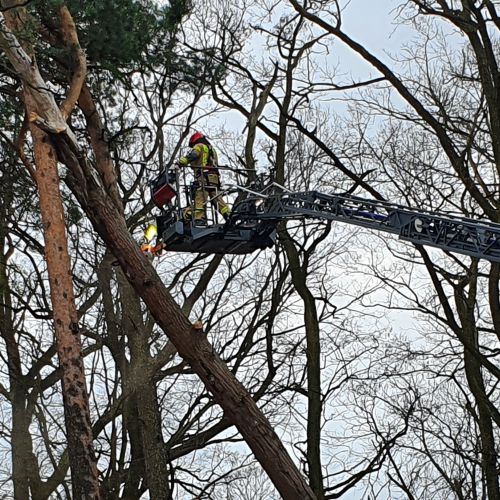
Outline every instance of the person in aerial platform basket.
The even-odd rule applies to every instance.
[[[185,167],[192,166],[196,182],[196,190],[194,194],[194,220],[196,225],[207,225],[206,210],[206,206],[208,199],[213,204],[217,206],[218,210],[225,220],[229,218],[230,211],[229,207],[222,197],[218,192],[220,185],[220,178],[217,159],[217,153],[206,137],[201,132],[196,132],[191,137],[189,141],[189,146],[191,150],[187,155],[180,158],[177,164],[181,167]],[[192,216],[190,208],[187,212],[188,217]]]

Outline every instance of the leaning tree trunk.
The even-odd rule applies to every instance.
[[[188,362],[223,409],[226,418],[235,425],[282,496],[288,500],[305,500],[316,498],[269,423],[249,394],[214,351],[206,337],[189,322],[168,292],[148,259],[143,255],[127,229],[125,220],[109,195],[96,182],[95,174],[84,164],[78,164],[64,135],[55,135],[63,157],[76,178],[68,178],[69,184],[96,230],[118,261],[128,280],[145,303],[158,324],[176,347],[181,357]]]
[[[288,500],[304,500],[316,498],[269,423],[252,398],[214,351],[205,336],[191,325],[169,293],[151,264],[141,252],[129,232],[122,212],[113,195],[115,186],[111,185],[112,172],[100,172],[101,176],[91,167],[51,96],[36,67],[12,34],[0,31],[0,39],[10,38],[3,45],[5,52],[26,87],[30,88],[37,102],[42,104],[35,109],[43,115],[31,117],[35,123],[49,133],[57,145],[60,160],[67,165],[71,173],[67,180],[71,188],[98,233],[115,256],[129,281],[148,307],[154,318],[175,346],[183,359],[189,363],[222,408],[227,419],[235,425],[282,496]]]
[[[287,499],[309,499],[315,496],[269,424],[248,393],[237,381],[227,367],[213,351],[211,346],[203,335],[194,329],[168,293],[150,264],[139,251],[136,243],[132,240],[126,227],[122,209],[117,193],[116,176],[98,113],[88,89],[84,86],[78,102],[86,117],[88,129],[96,159],[96,165],[102,185],[96,185],[94,173],[82,158],[78,158],[72,153],[68,138],[61,135],[54,136],[61,145],[60,151],[66,163],[78,177],[73,180],[73,190],[97,231],[120,263],[127,278],[146,304],[159,325],[166,333],[182,357],[191,365],[224,410],[226,418],[237,427],[261,464],[283,497]],[[190,304],[184,304],[187,311]]]

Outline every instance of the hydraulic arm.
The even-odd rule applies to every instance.
[[[206,253],[248,253],[273,246],[276,239],[276,227],[279,222],[286,219],[319,219],[343,222],[398,235],[402,239],[416,244],[436,247],[448,252],[463,254],[500,263],[500,224],[429,211],[410,208],[388,202],[367,199],[347,194],[328,194],[317,191],[292,192],[273,182],[265,186],[264,179],[258,179],[253,190],[243,186],[233,186],[232,191],[237,193],[239,201],[234,204],[231,215],[225,223],[219,223],[212,209],[211,225],[199,227],[194,219],[186,218],[179,195],[182,184],[186,192],[187,205],[192,207],[190,213],[194,213],[192,202],[193,184],[189,187],[179,182],[179,171],[172,171],[164,171],[152,186],[152,196],[154,203],[163,211],[157,218],[158,233],[167,250]],[[207,204],[215,204],[219,194],[215,193]]]
[[[234,207],[232,218],[233,223],[258,220],[262,224],[276,223],[284,219],[294,219],[307,218],[333,220],[361,226],[386,232],[396,234],[402,239],[416,244],[432,246],[451,252],[463,254],[500,263],[500,224],[448,215],[404,207],[393,203],[365,199],[350,195],[330,195],[315,191],[306,192],[283,192],[276,194],[256,193]]]

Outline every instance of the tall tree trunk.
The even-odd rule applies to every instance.
[[[477,420],[481,441],[481,456],[482,468],[486,483],[488,498],[493,499],[500,499],[500,490],[498,476],[498,457],[495,444],[495,436],[490,405],[484,382],[481,365],[476,358],[468,349],[464,349],[464,364],[467,381],[475,401],[478,412]],[[455,300],[459,317],[462,325],[464,337],[479,350],[479,338],[474,311],[476,303],[477,281],[477,262],[470,270],[468,297],[462,286],[457,286],[455,290]]]
[[[126,396],[123,402],[122,413],[122,432],[123,436],[122,447],[126,447],[128,438],[130,464],[124,477],[113,477],[108,483],[104,483],[103,487],[108,489],[102,494],[111,498],[111,494],[109,490],[113,491],[113,498],[118,498],[121,484],[123,481],[123,490],[120,497],[132,500],[141,498],[141,482],[145,475],[144,456],[141,436],[140,421],[137,408],[136,393],[137,382],[131,374],[130,363],[126,355],[126,345],[125,326],[123,322],[123,317],[126,306],[122,299],[121,308],[121,316],[118,310],[116,296],[114,292],[113,273],[109,258],[105,258],[98,271],[98,278],[101,284],[102,296],[102,303],[105,319],[108,344],[116,366],[122,379],[123,391]]]
[[[280,231],[280,241],[283,245],[289,262],[293,285],[303,302],[304,308],[304,320],[306,336],[307,396],[308,402],[307,425],[307,450],[306,454],[308,466],[308,473],[312,489],[319,500],[324,498],[324,493],[320,446],[321,434],[322,401],[321,396],[320,335],[318,317],[315,299],[308,287],[306,280],[307,276],[306,271],[301,265],[299,253],[287,231],[284,229]]]
[[[171,494],[168,479],[168,471],[161,425],[161,417],[156,388],[154,381],[146,379],[144,383],[137,385],[136,380],[143,380],[149,365],[152,361],[149,350],[148,337],[146,333],[139,298],[121,272],[117,272],[122,306],[122,328],[127,337],[130,350],[130,362],[126,377],[134,379],[123,385],[135,384],[134,395],[130,403],[137,408],[127,408],[136,414],[137,421],[135,425],[139,430],[147,484],[152,498],[170,498]]]
[[[62,389],[69,458],[72,476],[73,498],[100,499],[97,465],[93,447],[88,397],[85,378],[77,312],[75,302],[62,201],[59,187],[60,181],[57,165],[57,155],[49,136],[31,121],[30,130],[32,136],[36,168],[35,174],[39,195],[45,245],[45,254],[49,279],[57,352],[62,372]],[[2,0],[6,24],[0,33],[0,43],[15,71],[23,82],[23,99],[29,118],[38,119],[42,116],[60,131],[67,129],[65,117],[58,108],[52,94],[48,89],[39,72],[34,57],[32,48],[27,42],[23,48],[13,33],[17,30],[27,29],[26,12],[20,0]],[[72,27],[72,44],[74,49],[78,41],[69,11],[62,5],[61,11],[64,28]],[[74,95],[75,87],[69,90]],[[66,101],[65,108],[71,108]]]
[[[466,375],[469,387],[474,397],[478,411],[478,424],[481,441],[481,458],[482,468],[486,483],[486,490],[490,499],[500,499],[500,493],[498,473],[498,455],[496,451],[495,440],[495,435],[490,411],[486,401],[487,397],[480,363],[471,354],[468,350],[464,350],[464,363]],[[468,334],[464,329],[464,334]]]
[[[283,244],[290,266],[294,287],[304,303],[304,318],[306,331],[307,383],[308,411],[307,426],[307,451],[308,473],[312,489],[318,499],[324,499],[324,493],[320,444],[322,407],[321,398],[320,357],[319,328],[315,301],[306,284],[306,272],[301,268],[299,254],[283,223],[279,233],[280,240]],[[288,115],[292,100],[294,85],[294,71],[300,59],[301,50],[297,50],[298,36],[300,30],[297,25],[289,42],[287,62],[284,78],[284,95],[282,99],[278,121],[278,134],[276,146],[275,168],[276,182],[282,185],[286,184],[286,170],[287,144],[289,121]]]
[[[64,218],[64,212],[59,189],[60,180],[58,175],[56,153],[48,136],[35,126],[31,124],[36,166],[36,179],[38,187],[45,245],[45,254],[49,279],[57,351],[60,365],[62,369],[62,389],[69,458],[72,475],[72,489],[74,498],[100,499],[97,467],[93,446],[88,397],[85,378],[77,311],[75,304],[73,285]],[[31,102],[26,91],[25,97],[29,110]]]
[[[7,215],[12,199],[11,172],[5,169],[2,181],[2,190],[0,198],[0,334],[6,345],[7,360],[10,389],[10,401],[12,409],[11,445],[12,459],[12,479],[14,487],[14,499],[19,500],[29,498],[31,490],[33,497],[36,498],[36,491],[40,481],[37,461],[33,454],[31,435],[29,431],[31,420],[31,414],[27,406],[27,394],[22,369],[22,365],[12,313],[11,291],[7,269],[8,259],[12,251],[7,246]]]

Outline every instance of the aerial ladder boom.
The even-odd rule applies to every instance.
[[[302,218],[332,220],[360,226],[398,235],[400,239],[421,245],[432,246],[450,252],[463,254],[500,263],[500,224],[422,210],[409,208],[389,202],[366,199],[351,195],[331,195],[315,191],[306,192],[284,192],[267,196],[263,199],[258,196],[250,197],[234,207],[233,214],[235,220],[259,220],[263,223],[267,222]]]
[[[233,186],[233,192],[237,191],[239,200],[234,204],[230,217],[226,222],[219,224],[214,216],[212,224],[207,227],[197,227],[194,220],[185,220],[178,195],[175,205],[170,202],[180,190],[179,172],[168,171],[163,174],[162,180],[154,185],[153,198],[157,206],[162,209],[162,214],[157,218],[158,232],[167,250],[203,253],[224,253],[243,254],[273,246],[276,240],[276,229],[279,222],[288,219],[303,219],[332,220],[398,235],[400,239],[419,245],[433,246],[448,252],[463,254],[500,263],[500,224],[430,211],[410,208],[389,202],[363,198],[349,194],[328,194],[317,191],[293,192],[275,183],[249,188],[242,186]]]

